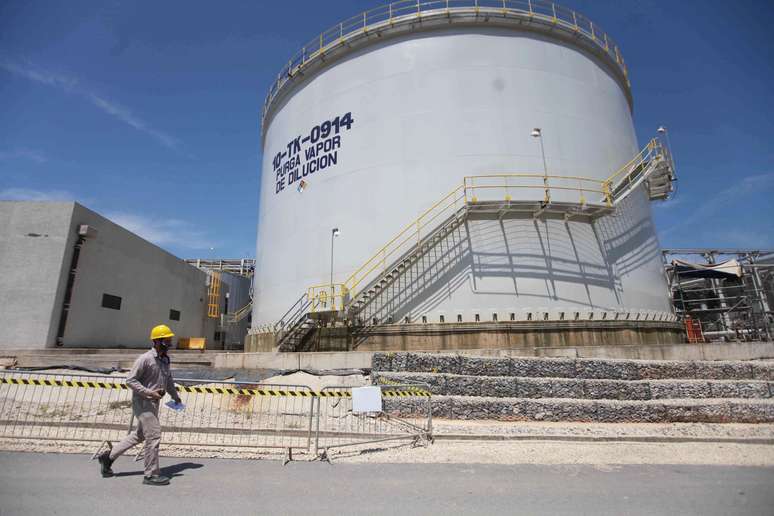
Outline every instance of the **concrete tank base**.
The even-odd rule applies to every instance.
[[[307,351],[424,351],[484,349],[507,349],[545,347],[613,346],[673,344],[686,341],[681,323],[657,321],[554,321],[541,323],[529,322],[508,322],[380,325],[368,328],[367,334],[359,334],[354,328],[338,327],[321,327],[307,339],[303,347]],[[245,343],[245,352],[271,351],[275,350],[274,333],[247,335]]]

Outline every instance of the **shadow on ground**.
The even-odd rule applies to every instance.
[[[190,469],[198,469],[203,467],[203,464],[190,462],[184,462],[161,468],[161,474],[171,478],[181,476],[183,476],[183,471]],[[114,477],[140,476],[144,475],[144,470],[137,470],[139,471],[121,472],[114,473]]]

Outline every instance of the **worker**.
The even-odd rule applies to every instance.
[[[174,383],[170,368],[170,361],[167,352],[175,335],[168,326],[162,324],[154,327],[151,332],[152,348],[136,360],[126,381],[126,385],[133,391],[132,400],[133,414],[137,421],[137,428],[118,443],[98,456],[102,477],[113,477],[112,464],[117,458],[131,448],[144,441],[144,475],[143,484],[152,485],[167,485],[171,479],[160,474],[158,457],[161,431],[158,415],[160,402],[166,391],[176,403],[181,403]]]

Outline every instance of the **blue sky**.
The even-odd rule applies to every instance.
[[[349,0],[278,2],[49,2],[6,0],[0,3],[0,199],[75,199],[182,257],[245,257],[254,255],[260,156],[259,113],[265,92],[283,63],[304,43],[324,29],[379,2]],[[729,2],[698,0],[676,2],[656,1],[567,0],[561,3],[587,15],[617,40],[629,66],[635,101],[635,123],[641,143],[645,143],[662,123],[669,128],[679,174],[679,190],[674,200],[655,206],[655,219],[663,247],[709,246],[774,248],[774,59],[774,39],[769,24],[774,17],[774,3],[754,0]]]

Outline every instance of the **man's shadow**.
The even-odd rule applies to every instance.
[[[163,475],[171,478],[179,476],[183,476],[183,471],[190,469],[198,469],[203,467],[203,464],[190,462],[184,462],[176,464],[170,466],[162,467],[160,473]],[[114,477],[120,477],[144,475],[144,471],[140,470],[141,471],[121,472],[114,473]]]

